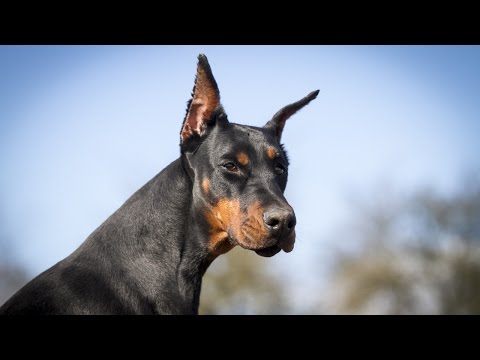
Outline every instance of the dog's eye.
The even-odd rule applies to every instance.
[[[231,162],[227,162],[229,163],[225,163],[223,166],[225,169],[231,172],[238,172],[239,170],[237,166],[233,163]]]
[[[285,173],[286,172],[286,168],[285,167],[281,165],[277,165],[275,168],[275,172],[277,175],[281,175]]]

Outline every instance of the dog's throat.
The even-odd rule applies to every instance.
[[[224,254],[229,251],[235,246],[230,240],[228,233],[225,231],[219,231],[210,235],[208,242],[208,251],[209,255],[216,257],[220,255]]]

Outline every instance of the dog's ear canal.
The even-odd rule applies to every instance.
[[[207,128],[208,122],[213,120],[212,116],[215,111],[221,110],[220,97],[219,90],[206,56],[201,53],[198,57],[198,61],[196,77],[191,100],[189,100],[187,107],[187,112],[183,124],[181,132],[181,144],[183,144],[192,137],[200,137],[204,135]]]
[[[312,92],[305,97],[298,101],[288,105],[279,110],[272,118],[271,120],[267,122],[264,128],[272,129],[279,140],[280,140],[282,135],[283,129],[285,125],[286,120],[306,105],[311,101],[316,98],[320,90],[317,90]]]

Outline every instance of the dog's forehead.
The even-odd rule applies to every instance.
[[[259,163],[256,161],[263,161],[266,157],[272,160],[276,158],[285,156],[283,149],[274,134],[270,130],[265,128],[238,124],[230,122],[215,128],[208,138],[207,136],[205,149],[209,149],[210,154],[214,154],[214,158],[232,157],[242,164],[246,164],[250,162]]]
[[[244,146],[248,146],[252,150],[259,151],[263,150],[267,146],[276,146],[277,144],[273,135],[266,129],[258,127],[231,123],[230,126],[228,139],[234,144],[239,144]]]

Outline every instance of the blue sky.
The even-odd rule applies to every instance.
[[[70,253],[134,192],[179,155],[179,131],[193,83],[198,52],[207,54],[221,92],[222,102],[232,122],[261,126],[281,107],[297,100],[313,90],[320,89],[319,97],[288,121],[282,138],[292,162],[286,196],[295,209],[298,220],[298,238],[295,251],[265,260],[297,279],[299,297],[308,286],[305,274],[329,256],[334,241],[328,235],[348,215],[351,195],[372,193],[383,184],[392,184],[397,190],[408,191],[424,186],[433,186],[444,192],[452,191],[463,172],[479,169],[480,131],[480,47],[476,46],[0,46],[0,235],[12,244],[12,255],[33,274],[44,270]]]

